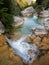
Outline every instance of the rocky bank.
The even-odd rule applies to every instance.
[[[33,36],[29,37],[29,41],[30,39],[32,43],[37,45],[39,47],[40,53],[38,57],[36,59],[32,64],[33,65],[49,65],[49,34],[45,35],[47,34],[42,34],[44,35],[31,35]],[[0,35],[0,65],[4,65],[2,64],[7,65],[25,65],[27,64],[23,63],[22,59],[19,57],[15,55],[14,54],[12,50],[8,44],[7,43],[5,39],[5,36],[4,35]]]

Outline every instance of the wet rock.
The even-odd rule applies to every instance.
[[[5,32],[4,26],[0,20],[0,34]]]
[[[28,16],[26,17],[31,16],[32,16],[32,15],[35,11],[33,7],[31,6],[22,11],[21,12],[23,16]]]

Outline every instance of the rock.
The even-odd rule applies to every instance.
[[[32,42],[36,37],[37,36],[33,34],[33,35],[29,37]]]
[[[22,11],[21,12],[23,16],[28,16],[26,17],[31,16],[32,16],[32,15],[35,11],[33,7],[31,6],[27,8]]]
[[[44,10],[42,11],[41,11],[39,16],[45,18],[45,17],[49,17],[49,10]]]
[[[0,34],[5,32],[4,26],[0,20]]]
[[[49,49],[49,34],[45,35],[47,34],[43,34],[41,35],[37,35],[33,36],[33,34],[30,38],[30,41],[34,44],[35,44],[40,48],[38,49],[47,50]]]
[[[45,35],[46,34],[42,35],[44,34],[39,34],[38,36],[43,39],[43,38]]]
[[[44,27],[45,26],[40,25],[34,28],[32,28],[33,33],[36,35],[43,34],[47,34],[47,32]]]
[[[49,18],[42,18],[41,20],[41,24],[43,24],[46,30],[49,31]]]
[[[44,44],[47,43],[47,38],[45,36],[42,41]]]
[[[41,38],[40,37],[33,34],[30,38],[30,41],[34,44],[35,44],[39,47],[41,42]]]
[[[24,19],[20,17],[14,16],[14,23],[12,24],[13,28],[17,28],[22,26],[24,23]]]

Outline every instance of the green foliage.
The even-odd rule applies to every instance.
[[[12,9],[10,10],[12,10],[12,14],[17,16],[20,15],[21,17],[21,7],[20,9],[19,5],[13,5]]]
[[[37,5],[35,9],[36,9],[36,10],[39,15],[42,9],[43,9],[43,5]]]
[[[8,0],[0,0],[0,22],[1,20],[5,27],[5,32],[7,33],[11,33],[12,31],[12,26],[11,26],[14,21],[13,16],[10,12],[11,12],[10,8],[11,6],[10,5],[10,1]],[[9,4],[8,6],[6,5]]]

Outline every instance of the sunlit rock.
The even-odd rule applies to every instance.
[[[24,23],[24,19],[20,17],[14,16],[14,23],[11,25],[15,28],[21,27]]]
[[[32,16],[32,15],[35,11],[33,7],[32,6],[25,9],[22,11],[21,12],[23,16]]]
[[[0,34],[5,32],[4,26],[1,22],[0,20]]]

